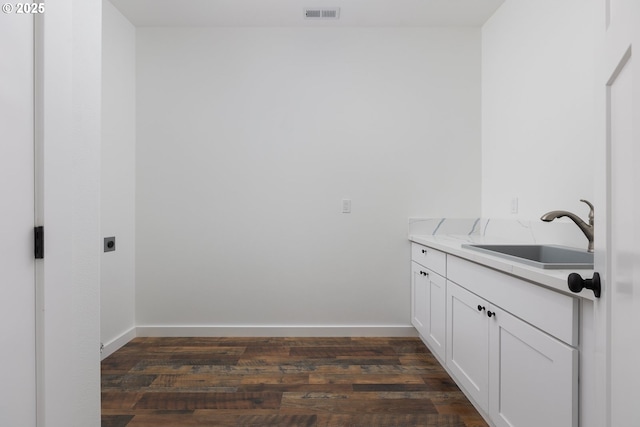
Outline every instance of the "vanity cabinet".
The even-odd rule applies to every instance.
[[[578,427],[578,353],[577,347],[578,319],[578,306],[575,298],[552,291],[456,257],[447,256],[447,366],[452,374],[497,427]]]
[[[466,260],[462,258],[413,243],[412,248],[412,322],[429,348],[439,357],[446,369],[495,427],[578,427],[578,356],[579,305],[577,299],[521,279]]]
[[[446,280],[444,276],[446,268],[446,255],[441,252],[414,244],[412,248],[411,299],[411,319],[412,323],[432,352],[443,361],[445,360],[446,318]]]
[[[447,366],[450,372],[482,410],[486,412],[497,427],[577,426],[577,350],[532,326],[486,300],[449,281],[447,287],[448,334],[447,339]]]

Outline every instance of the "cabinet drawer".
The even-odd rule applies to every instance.
[[[454,256],[448,256],[447,261],[447,279],[452,281],[503,309],[572,346],[578,346],[578,327],[579,317],[578,300],[570,296],[553,291],[515,277],[511,276]]]
[[[441,275],[446,277],[446,253],[424,246],[412,242],[411,250],[412,254],[412,260],[425,267]]]

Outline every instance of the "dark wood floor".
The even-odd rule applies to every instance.
[[[410,338],[136,338],[102,362],[102,427],[272,426],[379,427],[487,427],[487,425],[435,359],[418,339]]]

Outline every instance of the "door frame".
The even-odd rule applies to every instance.
[[[37,227],[44,224],[44,157],[43,134],[44,128],[43,124],[44,108],[44,19],[37,13],[34,17],[34,117],[34,221]],[[40,427],[45,425],[44,368],[45,364],[44,349],[45,336],[44,321],[44,259],[37,259],[35,263],[35,322],[36,328],[35,332],[36,370],[36,426]]]
[[[36,218],[45,228],[45,255],[36,265],[37,323],[41,326],[37,332],[37,390],[37,427],[65,425],[100,425],[100,207],[101,37],[102,0],[58,0],[45,3],[45,12],[36,18],[35,52],[36,126],[36,185],[38,189]]]
[[[4,281],[0,285],[3,290],[2,335],[10,349],[8,357],[3,358],[3,368],[7,375],[2,394],[3,401],[0,410],[0,421],[7,423],[22,422],[30,426],[36,424],[37,389],[35,339],[35,269],[33,232],[34,222],[34,163],[35,129],[34,108],[35,98],[33,80],[35,72],[34,55],[34,19],[28,14],[18,14],[10,7],[0,15],[3,51],[7,59],[1,68],[4,100],[2,107],[3,137],[8,140],[3,142],[3,196],[2,209],[7,214],[3,217],[2,234],[4,238],[2,252],[4,259],[2,264]]]
[[[602,297],[594,303],[591,319],[582,319],[587,322],[591,321],[595,339],[591,349],[594,363],[591,381],[593,391],[590,395],[590,399],[582,404],[592,405],[589,411],[590,418],[583,421],[591,426],[617,427],[612,425],[612,372],[611,368],[612,354],[612,314],[613,310],[612,253],[612,196],[611,191],[613,167],[610,134],[610,123],[608,117],[610,105],[610,86],[630,58],[632,44],[639,44],[639,31],[633,28],[611,28],[610,10],[613,0],[594,0],[594,31],[596,79],[595,84],[595,124],[596,132],[594,182],[594,200],[599,209],[595,232],[596,247],[594,256],[595,270],[600,273],[602,284]],[[635,5],[634,16],[640,16],[639,8]]]

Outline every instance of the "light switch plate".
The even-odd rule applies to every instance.
[[[342,213],[351,213],[351,199],[343,199],[342,202]]]

